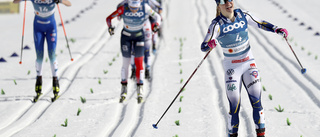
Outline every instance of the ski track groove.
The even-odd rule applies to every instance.
[[[32,103],[27,110],[18,117],[18,118],[7,124],[7,126],[3,127],[0,131],[0,136],[11,136],[17,133],[33,123],[43,115],[46,111],[52,104],[50,100],[52,98],[47,99],[43,99],[46,98],[50,93],[51,95],[52,88],[50,88],[44,92],[42,96],[39,99],[37,103]],[[102,34],[99,34],[99,38],[94,40],[91,45],[90,48],[86,48],[88,49],[85,54],[84,54],[80,57],[79,58],[77,62],[71,64],[64,68],[59,80],[66,79],[70,81],[71,82],[67,84],[67,86],[66,90],[61,90],[65,92],[60,93],[60,97],[70,88],[72,83],[76,77],[83,65],[84,65],[97,54],[92,54],[94,53],[90,50],[94,50],[96,46],[100,49],[104,47],[106,42],[110,40],[111,36],[107,41],[106,39],[103,43],[99,45],[99,41],[100,43],[102,39],[104,39],[107,32],[102,29]],[[63,78],[65,74],[68,70],[74,66],[78,66],[76,65],[80,64],[80,67],[77,67],[76,72],[72,77],[71,79],[65,78]],[[88,57],[84,55],[90,55],[92,56],[88,59],[85,58]],[[100,50],[96,50],[96,53],[101,51]],[[73,70],[71,73],[74,72]],[[45,102],[42,101],[45,100]],[[32,101],[33,97],[31,100]],[[15,99],[18,100],[20,99]],[[43,104],[46,103],[48,104]],[[29,114],[32,113],[31,115]]]
[[[301,87],[305,91],[308,96],[319,109],[320,107],[320,101],[319,99],[315,97],[315,95],[312,91],[312,89],[304,84],[291,70],[288,66],[284,65],[280,65],[281,63],[279,62],[283,62],[282,60],[275,57],[274,53],[270,53],[272,52],[266,47],[268,47],[272,46],[277,52],[277,54],[278,54],[285,59],[291,64],[295,66],[296,66],[297,70],[301,68],[294,62],[290,60],[282,54],[280,52],[273,43],[271,43],[269,39],[262,33],[258,31],[259,34],[265,38],[269,45],[263,44],[260,40],[256,35],[253,35],[257,41],[269,55],[272,59],[276,61],[284,70],[290,78],[294,80],[295,83]],[[314,81],[311,77],[307,76],[304,74],[307,81]],[[256,33],[249,29],[250,33],[254,34]],[[319,88],[312,82],[311,82],[315,88]]]
[[[278,62],[285,62],[275,57],[274,53],[273,53],[266,47],[270,47],[271,46],[277,53],[279,55],[283,58],[293,66],[295,66],[295,68],[299,70],[301,69],[297,62],[290,59],[286,56],[281,53],[281,52],[274,43],[272,43],[270,39],[264,34],[260,31],[254,32],[250,29],[249,28],[250,33],[254,33],[253,34],[257,33],[265,39],[268,44],[268,46],[267,46],[261,42],[257,35],[253,35],[257,40],[257,41],[264,49],[269,55],[272,59],[276,61],[280,66],[282,66],[282,69],[284,69],[288,76],[296,82],[306,93],[309,97],[319,109],[320,107],[320,99],[315,96],[316,93],[313,92],[311,88],[304,84],[305,83],[296,76],[298,74],[294,74],[289,67],[285,65],[280,65],[281,63]],[[304,74],[303,73],[304,78],[311,83],[312,86],[320,91],[320,84],[316,82],[313,78],[310,77],[308,73]],[[242,6],[238,3],[237,5],[242,8],[244,6]]]
[[[121,116],[121,117],[118,123],[114,128],[110,134],[105,136],[113,137],[111,136],[120,136],[118,135],[125,136],[129,136],[129,134],[131,134],[130,136],[134,136],[143,120],[144,109],[145,107],[145,102],[148,98],[149,96],[152,92],[152,78],[150,81],[146,80],[144,81],[144,90],[148,92],[145,92],[144,101],[140,104],[135,103],[137,102],[132,101],[132,98],[134,98],[136,91],[136,86],[133,85],[135,84],[130,84],[133,86],[132,87],[128,87],[128,89],[133,89],[132,93],[129,100],[126,99],[125,104],[122,109]],[[151,72],[152,72],[157,58],[157,53],[153,56],[155,57],[150,60],[152,63],[151,68]],[[162,42],[162,38],[159,37],[158,45],[159,45],[157,50],[161,50],[159,42],[160,43]],[[127,121],[128,123],[128,119],[130,119],[130,124],[126,123]],[[136,83],[132,80],[131,79],[131,83]],[[132,113],[132,111],[135,111],[136,109],[136,113]],[[151,78],[153,77],[152,73],[151,74]],[[129,117],[133,117],[134,118],[127,118]],[[133,125],[129,127],[128,126],[128,125]],[[149,87],[147,88],[145,88],[145,87]]]

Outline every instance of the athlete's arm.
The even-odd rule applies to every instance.
[[[277,28],[278,27],[268,22],[258,18],[252,15],[249,12],[245,11],[247,12],[242,12],[245,14],[248,24],[254,27],[262,29],[268,31],[275,32],[275,31]]]
[[[220,27],[217,21],[215,20],[213,20],[209,27],[208,32],[206,35],[204,40],[201,45],[201,51],[205,52],[210,50],[210,47],[208,46],[208,42],[212,40],[217,38],[220,33]]]
[[[60,0],[60,2],[66,6],[71,6],[71,2],[68,0]]]
[[[146,14],[150,15],[152,18],[156,20],[156,24],[157,22],[159,27],[161,24],[161,16],[153,10],[152,9],[148,4],[145,4],[145,10]]]
[[[118,7],[116,8],[120,8],[119,7],[124,5],[127,1],[128,0],[124,0],[116,6]]]
[[[119,6],[121,7],[118,7],[116,11],[115,11],[106,18],[106,20],[108,27],[111,27],[112,25],[112,19],[118,16],[121,16],[124,12],[124,6]]]

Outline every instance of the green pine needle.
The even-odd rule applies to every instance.
[[[103,70],[104,74],[107,74],[108,72],[108,70]]]
[[[77,41],[73,38],[72,38],[69,40],[73,43],[75,43]]]
[[[80,114],[81,110],[82,109],[78,108],[77,115],[78,117]]]
[[[86,99],[81,96],[80,97],[81,101],[83,104],[86,103]]]
[[[287,125],[290,126],[291,125],[291,121],[290,123],[289,118],[287,118]]]
[[[27,74],[29,75],[31,72],[29,69]]]
[[[112,62],[111,63],[110,61],[109,66],[112,66]]]
[[[114,62],[116,60],[115,57],[111,60]]]
[[[319,59],[318,58],[317,54],[315,57],[315,60]]]
[[[272,96],[273,95],[269,94],[269,99],[272,100]]]
[[[261,87],[263,88],[263,91],[267,91],[266,90],[265,86]]]
[[[180,82],[181,84],[183,81],[183,79],[181,79]]]
[[[178,113],[181,113],[181,107],[179,107],[179,109]]]
[[[15,81],[14,79],[14,84],[17,85],[16,79]]]
[[[66,119],[63,125],[62,123],[61,126],[66,127],[68,126],[68,119]]]
[[[275,107],[275,109],[279,112],[283,112],[284,110],[284,108],[281,108],[280,104],[278,108]]]
[[[180,126],[180,124],[179,120],[176,120],[175,123],[177,126]]]
[[[94,93],[92,88],[90,88],[90,92],[93,94]]]
[[[180,102],[182,102],[183,96],[180,96]]]
[[[5,95],[5,93],[3,89],[1,89],[1,95]]]
[[[101,84],[101,79],[99,77],[98,83]]]
[[[181,75],[183,71],[181,70],[183,69],[180,69],[180,73]]]

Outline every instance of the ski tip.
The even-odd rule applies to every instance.
[[[306,73],[306,68],[302,68],[304,69],[301,69],[301,73],[304,74]]]
[[[154,124],[152,125],[154,129],[158,129],[158,128],[156,124]]]

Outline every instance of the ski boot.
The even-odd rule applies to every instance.
[[[135,79],[136,77],[136,70],[134,66],[131,70],[132,70],[131,76],[130,77],[131,79]]]
[[[142,97],[143,91],[143,84],[137,84],[137,92],[138,100],[137,98],[138,104],[139,104],[143,102],[143,95]]]
[[[150,73],[150,68],[151,67],[145,69],[145,79],[146,79],[150,81],[151,80]]]
[[[257,137],[265,137],[265,128],[260,128],[262,129],[256,129]]]
[[[127,91],[127,83],[120,83],[122,84],[121,91],[120,101],[118,102],[122,103],[124,103],[122,102],[126,99]]]
[[[33,102],[37,102],[39,98],[42,94],[41,92],[42,90],[42,76],[37,76],[36,81],[35,89],[36,95],[34,98]]]
[[[54,97],[50,100],[53,102],[59,98],[61,96],[58,95],[60,90],[59,87],[59,82],[57,77],[53,77],[53,89]]]
[[[238,133],[232,133],[234,134],[229,134],[229,136],[227,137],[238,137]]]

